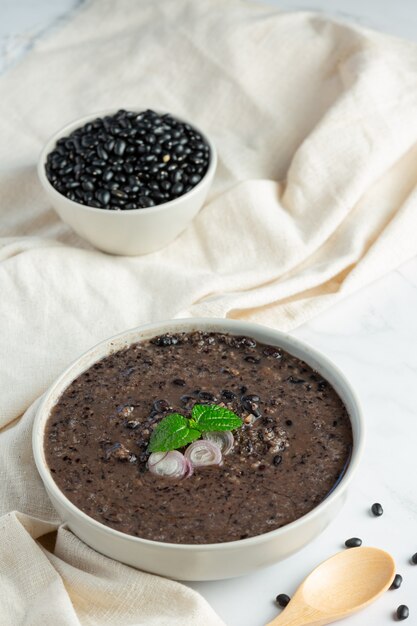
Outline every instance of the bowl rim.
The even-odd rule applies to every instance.
[[[122,219],[130,215],[156,213],[168,209],[173,209],[178,205],[186,198],[187,200],[198,192],[203,185],[210,181],[213,176],[217,166],[217,151],[213,142],[207,133],[198,126],[174,114],[165,112],[178,121],[189,125],[201,135],[208,145],[210,150],[210,156],[208,168],[201,180],[189,191],[174,199],[154,206],[134,209],[123,211],[113,211],[103,208],[94,207],[77,202],[68,198],[55,189],[47,177],[45,169],[46,157],[54,148],[54,146],[58,140],[90,121],[99,117],[114,114],[123,109],[117,108],[106,109],[80,117],[68,123],[49,137],[40,152],[37,165],[37,171],[38,177],[44,189],[59,201],[65,200],[71,206],[101,215],[112,215],[124,216]],[[125,111],[135,110],[136,107],[126,107]],[[157,113],[164,114],[160,109],[151,109]],[[140,108],[139,113],[148,109]]]
[[[96,344],[75,359],[53,383],[44,395],[36,413],[32,431],[32,448],[36,466],[48,493],[52,493],[64,508],[90,526],[112,537],[127,540],[139,545],[145,545],[167,550],[172,549],[188,552],[204,550],[210,552],[239,549],[244,546],[255,546],[273,538],[278,538],[316,518],[339,496],[344,492],[350,483],[357,469],[364,451],[365,437],[365,426],[362,409],[356,393],[343,373],[329,358],[305,342],[286,333],[267,326],[251,322],[221,318],[179,318],[146,324],[126,330]],[[51,409],[67,387],[82,373],[107,356],[135,343],[146,340],[163,333],[199,330],[202,325],[202,330],[251,336],[268,332],[276,336],[271,342],[280,347],[280,342],[290,343],[294,349],[303,351],[308,357],[300,357],[308,363],[311,357],[333,373],[339,384],[350,397],[350,401],[356,413],[354,426],[350,417],[354,437],[351,454],[346,472],[321,502],[305,515],[277,529],[243,539],[216,543],[205,543],[192,544],[165,542],[147,539],[127,534],[107,526],[86,514],[69,500],[55,482],[47,464],[44,453],[44,431]],[[127,344],[114,348],[113,344],[130,338]],[[47,409],[50,398],[58,391],[55,402]],[[282,348],[291,354],[291,348],[286,347]],[[68,380],[69,375],[76,373]],[[79,369],[81,362],[83,367]]]

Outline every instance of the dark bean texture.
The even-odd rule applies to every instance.
[[[342,401],[330,384],[322,391],[308,391],[304,385],[294,385],[288,379],[290,373],[310,379],[315,373],[306,363],[281,350],[279,359],[263,345],[247,337],[197,331],[189,333],[166,333],[112,354],[87,370],[70,384],[53,409],[46,431],[45,451],[48,464],[59,487],[72,502],[93,518],[125,533],[149,539],[179,543],[213,543],[243,539],[273,530],[300,518],[321,503],[342,477],[349,462],[352,440],[350,420]],[[149,439],[154,428],[167,414],[175,412],[190,417],[194,403],[214,403],[235,411],[245,423],[233,432],[234,442],[232,450],[224,456],[222,465],[196,468],[192,476],[179,481],[156,476],[147,469]],[[249,350],[259,362],[255,363],[246,360]]]
[[[59,139],[55,147],[47,156],[45,169],[48,180],[59,192],[68,198],[82,204],[98,208],[114,210],[130,210],[149,207],[170,201],[186,193],[199,183],[207,171],[210,159],[210,149],[201,134],[188,124],[183,123],[168,114],[160,115],[151,110],[136,112],[120,110],[113,115],[100,118],[73,131],[69,136]]]

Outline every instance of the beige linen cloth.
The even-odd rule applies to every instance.
[[[41,538],[60,525],[35,470],[30,447],[31,427],[37,399],[68,363],[101,339],[144,322],[180,316],[222,316],[258,321],[287,331],[410,258],[417,252],[417,46],[304,13],[284,14],[270,7],[233,0],[97,0],[81,6],[71,17],[40,38],[21,62],[0,79],[0,354],[0,515],[0,625],[221,625],[221,621],[199,595],[179,584],[133,570],[94,553],[67,530],[60,527],[54,549]],[[91,249],[77,238],[54,214],[36,178],[35,163],[44,140],[63,124],[88,112],[115,107],[156,107],[193,120],[212,135],[219,151],[219,167],[208,203],[186,232],[164,250],[139,258],[112,257]]]

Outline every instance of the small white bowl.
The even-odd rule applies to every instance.
[[[357,397],[344,376],[332,362],[312,348],[291,336],[260,325],[232,320],[202,318],[198,319],[175,320],[151,324],[125,332],[101,343],[87,352],[71,365],[52,386],[46,394],[38,410],[33,429],[33,448],[36,465],[53,505],[71,530],[88,545],[105,555],[134,567],[171,578],[189,581],[223,579],[248,573],[281,560],[300,549],[321,533],[340,510],[346,498],[346,490],[357,469],[364,445],[364,423]],[[53,479],[45,459],[44,450],[44,436],[45,426],[52,409],[71,382],[95,363],[110,354],[134,343],[168,332],[190,332],[196,330],[222,332],[253,337],[258,341],[281,347],[297,357],[304,360],[331,383],[343,401],[349,413],[353,431],[353,446],[351,458],[346,472],[340,482],[323,501],[310,512],[297,520],[276,530],[246,539],[214,544],[173,544],[139,538],[120,532],[102,524],[84,513],[66,498]]]
[[[87,206],[71,200],[56,190],[48,180],[45,169],[46,157],[55,147],[57,140],[68,135],[73,131],[94,119],[115,113],[117,109],[111,109],[83,117],[67,125],[49,139],[41,152],[37,170],[40,181],[52,205],[63,221],[70,225],[76,233],[99,249],[112,254],[123,255],[137,255],[149,253],[164,247],[178,236],[201,209],[213,179],[217,163],[217,154],[214,144],[204,132],[192,123],[191,126],[200,133],[210,147],[210,159],[207,171],[201,181],[187,193],[173,200],[153,207],[122,211],[115,211]],[[177,116],[173,116],[177,120],[188,123]]]

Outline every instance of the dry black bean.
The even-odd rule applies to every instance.
[[[108,154],[104,147],[102,145],[98,145],[96,150],[98,155],[100,159],[105,160],[109,159],[108,158]]]
[[[93,182],[89,181],[84,181],[81,186],[84,191],[94,191],[94,186]]]
[[[113,170],[109,169],[108,169],[106,170],[105,170],[102,177],[105,182],[109,182],[114,177],[114,173]]]
[[[201,176],[197,174],[192,174],[194,175],[190,176],[189,181],[192,185],[196,185],[200,182],[201,178]]]
[[[58,192],[79,203],[109,210],[146,208],[172,200],[188,192],[201,181],[207,170],[210,159],[210,150],[203,137],[188,124],[177,121],[168,114],[160,115],[150,110],[139,113],[121,110],[112,115],[96,119],[75,130],[67,136],[59,139],[54,149],[47,155],[45,169],[48,179]],[[117,186],[109,185],[116,180]]]
[[[158,191],[155,191],[153,189],[151,195],[156,204],[160,204],[164,202],[165,200],[165,194]]]
[[[415,553],[411,558],[411,560],[412,564],[417,565],[417,553]]]
[[[184,187],[182,183],[179,182],[172,186],[172,193],[176,196],[182,195]]]
[[[399,589],[403,581],[402,577],[400,574],[396,574],[392,583],[390,587],[390,589],[394,590]]]
[[[288,605],[290,601],[290,597],[286,594],[279,594],[278,596],[277,594],[276,600],[277,604],[281,607],[284,608]]]
[[[115,144],[114,148],[114,152],[116,155],[121,156],[124,154],[126,147],[127,144],[126,143],[123,139],[118,139]]]
[[[371,511],[374,516],[382,516],[383,514],[383,508],[381,504],[379,503],[374,503],[371,508]]]
[[[362,541],[360,538],[354,537],[345,541],[345,546],[348,548],[352,548],[359,547],[362,545]]]
[[[125,162],[123,166],[124,171],[128,174],[132,174],[134,170],[134,167],[132,163],[128,162]]]
[[[100,176],[102,173],[102,169],[99,169],[101,168],[95,166],[91,166],[86,168],[86,171],[94,177]]]
[[[116,197],[118,200],[118,201],[122,200],[126,200],[128,199],[128,195],[124,192],[117,188],[111,191],[112,195]]]
[[[138,204],[141,208],[145,208],[153,206],[156,204],[154,200],[151,197],[144,195],[138,197]],[[147,190],[142,190],[142,194],[143,193]]]
[[[408,618],[409,616],[409,608],[405,605],[401,605],[397,608],[396,615],[397,619],[400,621],[402,621]]]
[[[111,195],[109,191],[105,189],[99,189],[96,193],[96,197],[99,202],[104,206],[108,205],[110,201]]]

